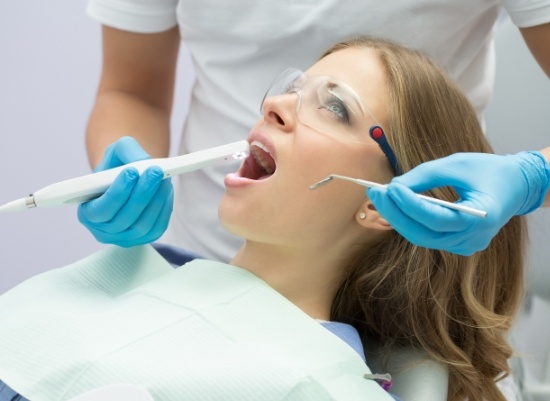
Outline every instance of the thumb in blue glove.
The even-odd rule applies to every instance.
[[[475,153],[460,153],[424,163],[403,175],[393,179],[386,189],[371,188],[367,190],[367,195],[384,218],[402,235],[413,244],[427,248],[444,250],[461,255],[469,255],[486,248],[500,229],[512,216],[529,213],[541,205],[550,185],[550,167],[540,152],[522,152],[515,155],[500,156],[491,154]],[[460,197],[459,204],[487,211],[489,215],[485,218],[468,215],[421,199],[413,193],[451,185]]]
[[[169,178],[163,180],[164,172],[158,167],[150,167],[140,176],[136,169],[130,168],[123,170],[104,194],[97,198],[79,205],[78,210],[78,219],[94,236],[99,242],[126,247],[140,245],[152,242],[159,238],[167,228],[173,205],[173,187]],[[144,151],[136,140],[130,137],[124,137],[109,146],[106,150],[102,162],[96,167],[95,172],[117,167],[131,162],[150,158],[148,154]]]

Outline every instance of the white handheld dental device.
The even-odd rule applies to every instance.
[[[415,194],[419,197],[428,201],[456,210],[476,216],[485,218],[488,212],[442,200],[424,195],[420,194]],[[349,177],[335,174],[331,174],[319,182],[318,182],[311,185],[309,190],[313,190],[332,181],[334,179],[339,179],[349,181],[362,186],[367,187],[372,187],[385,188],[388,186],[373,182]]]
[[[135,167],[141,175],[148,167],[157,166],[163,169],[165,178],[183,174],[203,168],[241,159],[247,157],[249,153],[249,145],[246,140],[236,142],[180,156],[168,158],[161,158],[142,160],[111,169],[70,179],[49,185],[24,198],[19,199],[0,206],[0,212],[9,212],[37,207],[46,207],[79,203],[95,198],[103,194],[109,187],[121,171],[129,167]]]

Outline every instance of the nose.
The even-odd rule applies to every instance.
[[[286,132],[292,132],[296,126],[297,120],[297,108],[299,100],[299,93],[290,93],[282,95],[272,96],[265,99],[262,106],[262,112],[266,122],[277,125],[282,130]]]

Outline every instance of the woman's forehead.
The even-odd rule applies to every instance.
[[[379,118],[383,120],[382,113],[385,115],[387,100],[386,74],[383,64],[378,55],[373,49],[365,47],[351,47],[331,53],[320,60],[305,72],[309,76],[315,76],[324,75],[332,77],[338,82],[343,83],[352,88],[358,95],[366,106]]]
[[[379,56],[375,50],[367,47],[350,47],[331,53],[319,60],[307,70],[307,75],[329,75],[339,80],[352,79],[357,79],[360,83],[365,77],[374,78],[377,80],[384,80],[386,76],[382,62]]]

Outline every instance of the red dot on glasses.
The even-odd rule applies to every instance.
[[[372,130],[372,136],[374,139],[378,139],[382,137],[383,133],[383,130],[379,127],[377,127]]]

